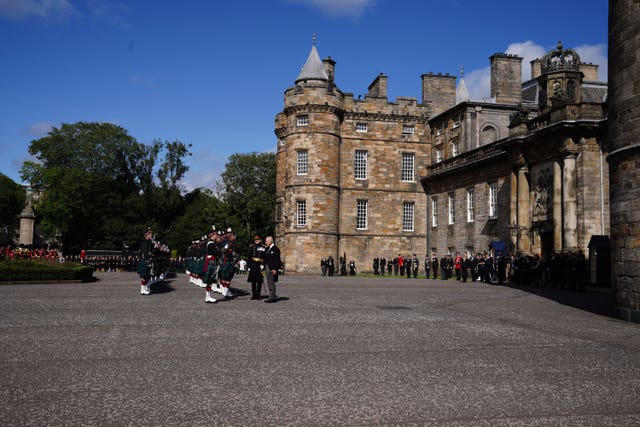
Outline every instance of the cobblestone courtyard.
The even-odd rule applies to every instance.
[[[249,284],[240,276],[232,284],[241,294],[233,300],[204,304],[204,291],[189,284],[183,275],[173,279],[149,296],[140,296],[136,276],[128,273],[98,273],[98,282],[0,286],[0,371],[0,425],[398,425],[640,425],[640,326],[576,308],[596,305],[605,294],[578,294],[557,290],[552,298],[510,287],[427,280],[351,277],[283,276],[278,288],[279,302],[273,305],[249,300]]]

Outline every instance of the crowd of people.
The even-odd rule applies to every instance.
[[[16,246],[8,245],[0,248],[0,261],[7,259],[11,260],[18,259],[43,259],[47,260],[58,261],[62,259],[62,256],[57,245],[50,245],[38,247],[20,245]]]
[[[513,258],[511,266],[511,279],[515,284],[523,286],[548,287],[555,288],[565,288],[579,291],[583,290],[587,280],[587,261],[582,251],[569,251],[561,253],[551,253],[541,259],[538,255],[530,256],[520,256]]]
[[[336,272],[341,276],[352,275],[356,275],[356,264],[354,260],[350,260],[348,264],[348,274],[347,271],[347,266],[346,255],[339,258],[338,271],[336,269],[336,264],[332,256],[328,256],[327,258],[322,258],[320,264],[321,272],[322,276],[327,276],[331,277],[337,274]]]
[[[385,270],[387,275],[406,276],[408,278],[418,278],[420,262],[416,254],[404,256],[400,254],[396,257],[391,258],[388,260],[383,257],[377,257],[373,259],[373,266],[374,275],[385,275]]]
[[[579,290],[583,288],[586,281],[587,261],[582,251],[553,252],[541,259],[538,255],[505,256],[502,251],[496,251],[494,256],[489,252],[444,254],[440,257],[434,253],[429,260],[425,255],[424,264],[424,277],[434,279],[494,283],[502,284],[508,282],[523,286],[552,287],[559,287]],[[416,255],[410,256],[404,256],[400,255],[387,259],[383,257],[374,257],[372,266],[374,275],[390,275],[412,277],[417,278],[419,271],[419,261]]]

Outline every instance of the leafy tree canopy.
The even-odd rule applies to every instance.
[[[79,122],[72,124],[63,124],[58,128],[54,128],[44,137],[30,143],[29,152],[36,160],[24,162],[21,172],[22,178],[30,183],[42,195],[36,207],[40,217],[42,227],[51,234],[62,234],[65,250],[74,250],[92,245],[104,248],[119,249],[124,245],[138,240],[144,226],[170,222],[165,218],[157,218],[155,206],[163,206],[162,212],[174,216],[182,211],[179,183],[188,169],[183,160],[189,153],[188,146],[178,141],[170,142],[157,140],[148,146],[138,142],[122,127],[108,123]],[[157,159],[164,152],[164,161],[157,166]]]
[[[276,153],[259,153],[253,152],[246,154],[239,153],[231,155],[225,166],[225,170],[221,176],[221,182],[218,187],[222,199],[228,207],[230,221],[234,222],[239,233],[239,245],[248,246],[252,235],[257,232],[263,234],[273,234],[274,230],[275,195],[276,189]]]
[[[19,223],[19,214],[24,209],[26,202],[26,196],[24,188],[5,175],[0,172],[0,246],[7,244],[14,232],[17,228]]]

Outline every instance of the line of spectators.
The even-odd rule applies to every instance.
[[[20,245],[15,247],[9,246],[0,247],[0,262],[6,259],[10,260],[23,259],[42,259],[55,261],[59,261],[61,257],[61,254],[57,247],[51,246],[36,247]]]
[[[114,256],[83,256],[67,256],[67,260],[76,262],[91,266],[97,272],[136,272],[140,258],[136,256],[112,255]],[[162,259],[163,266],[158,266],[160,268],[174,272],[184,272],[185,268],[185,261],[183,257]],[[162,260],[159,256],[157,260]]]

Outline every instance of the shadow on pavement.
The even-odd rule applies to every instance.
[[[615,304],[616,296],[612,289],[588,287],[584,292],[580,292],[572,290],[559,288],[544,288],[520,286],[509,284],[505,284],[505,286],[524,291],[552,300],[561,304],[569,306],[596,314],[616,318],[618,318]]]
[[[172,280],[163,280],[163,281],[155,283],[151,285],[151,290],[153,294],[158,294],[172,292],[176,289],[171,285]]]

